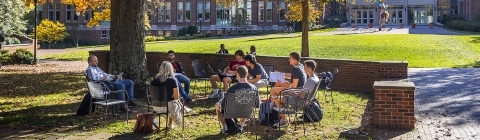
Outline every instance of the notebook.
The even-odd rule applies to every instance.
[[[275,82],[282,81],[280,82],[285,83],[285,73],[279,72],[270,72],[269,79],[270,82]]]

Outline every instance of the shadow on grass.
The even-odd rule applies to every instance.
[[[5,73],[0,76],[0,94],[4,97],[8,98],[23,97],[35,96],[52,94],[59,93],[66,93],[73,92],[78,89],[86,88],[86,85],[84,81],[84,77],[81,73],[61,72],[52,72],[32,73]]]
[[[463,65],[459,65],[452,67],[455,68],[480,68],[480,61],[475,61],[475,62]]]
[[[290,38],[295,38],[299,36],[285,36],[283,37],[272,37],[262,38],[250,39],[246,41],[254,41],[269,40],[279,39]]]
[[[474,43],[480,43],[480,37],[470,37],[473,39],[469,42]]]

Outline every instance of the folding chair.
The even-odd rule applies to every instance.
[[[306,94],[303,98],[299,96],[293,96],[287,97],[290,95],[284,95],[285,97],[283,98],[294,98],[295,102],[289,102],[289,100],[286,100],[288,101],[282,103],[282,107],[277,107],[271,108],[274,110],[278,112],[278,114],[285,114],[288,115],[295,114],[295,120],[298,118],[296,114],[304,114],[304,110],[309,108],[310,110],[309,105],[314,102],[318,88],[321,82],[317,82],[313,91],[309,91],[304,89],[290,89],[289,93],[290,92],[295,92],[297,93],[302,92],[306,92]],[[302,122],[304,131],[304,135],[306,135],[306,131],[305,122],[302,118]],[[282,101],[282,96],[280,96],[280,100]],[[294,127],[296,131],[296,122]],[[315,123],[314,122],[313,125],[316,129]],[[281,127],[280,125],[279,129],[279,131]],[[289,120],[290,122],[290,118],[289,116]],[[280,115],[278,116],[281,117]],[[309,117],[311,116],[306,116]]]
[[[196,87],[196,81],[200,80],[204,80],[204,95],[206,98],[207,88],[207,81],[211,80],[210,79],[207,74],[206,72],[207,70],[207,65],[206,65],[199,60],[195,60],[192,62],[192,66],[194,70],[194,76],[195,80],[193,82],[195,86],[192,86],[192,92],[194,93],[195,89],[194,91],[193,87]]]
[[[322,79],[322,82],[326,82],[329,83],[325,86],[320,87],[324,92],[325,101],[327,102],[329,100],[325,99],[327,98],[327,94],[329,90],[330,91],[331,99],[333,105],[334,105],[333,94],[333,92],[331,88],[329,87],[333,82],[337,73],[338,73],[338,69],[337,68],[333,68],[332,70],[327,72],[326,75],[327,73],[327,77],[326,79]]]
[[[265,70],[268,76],[270,77],[270,72],[274,72],[274,65],[263,65],[263,67]],[[269,82],[269,84],[267,86],[267,92],[266,96],[268,97],[269,93],[269,89],[272,88],[273,84],[272,86],[273,82]]]
[[[257,90],[240,89],[235,91],[235,93],[227,93],[225,96],[224,100],[226,100],[223,117],[225,118],[223,119],[234,118],[248,118],[249,126],[248,124],[248,129],[250,128],[250,124],[253,124],[256,138],[257,139],[255,122],[256,120],[255,116],[256,108],[259,108],[260,102],[260,98]]]
[[[154,114],[159,114],[158,122],[161,123],[160,115],[164,114],[165,115],[167,116],[165,122],[165,126],[164,133],[166,138],[167,134],[167,133],[169,129],[168,126],[169,105],[167,98],[166,86],[154,86],[148,85],[149,92],[147,92],[147,101],[150,107],[150,105],[152,105],[154,112]],[[182,107],[181,114],[182,112],[182,133],[183,135],[184,127],[184,106],[180,106]]]

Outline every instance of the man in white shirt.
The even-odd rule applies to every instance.
[[[117,78],[117,75],[114,75],[108,74],[101,70],[98,66],[98,60],[96,56],[92,55],[88,56],[88,61],[89,65],[87,69],[90,73],[86,73],[89,80],[97,81],[101,81],[102,82],[111,90],[126,90],[129,97],[127,98],[129,99],[128,104],[130,106],[137,106],[137,105],[134,101],[134,83],[132,80],[126,79],[121,79],[114,81],[112,80],[116,78]],[[122,92],[118,92],[118,99],[121,100],[125,100],[125,97],[123,91]],[[125,104],[124,106],[120,107],[120,111],[125,112],[131,112],[127,107]]]

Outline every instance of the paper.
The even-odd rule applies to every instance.
[[[270,72],[269,79],[270,82],[275,82],[282,81],[280,82],[285,83],[285,73],[279,72]]]
[[[122,74],[123,76],[123,72],[121,72],[118,76],[117,74],[116,82],[117,82],[123,79]]]
[[[235,76],[237,74],[228,74],[227,72],[226,76]]]

